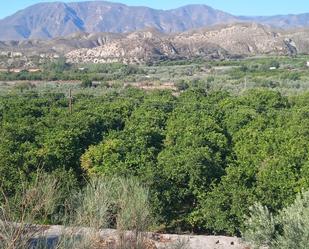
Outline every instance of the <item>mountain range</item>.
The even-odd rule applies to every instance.
[[[0,41],[0,55],[4,59],[0,62],[0,66],[5,68],[12,62],[20,67],[36,67],[32,62],[57,58],[64,56],[69,63],[108,63],[117,62],[129,64],[140,64],[151,63],[156,61],[201,58],[208,59],[218,59],[239,58],[258,55],[288,55],[293,56],[299,54],[309,54],[309,29],[285,30],[278,32],[267,26],[254,23],[238,23],[236,24],[218,25],[213,27],[203,28],[182,32],[169,34],[163,33],[153,28],[149,28],[137,31],[125,33],[92,33],[78,32],[65,37],[41,40],[33,39],[17,41]]]
[[[182,32],[199,28],[222,24],[227,24],[243,22],[254,22],[271,26],[269,27],[286,29],[293,28],[301,28],[309,26],[309,14],[272,16],[266,17],[251,17],[237,16],[218,10],[212,8],[206,5],[189,5],[175,9],[169,10],[159,10],[146,7],[133,7],[118,3],[113,3],[102,1],[91,1],[87,2],[62,3],[64,2],[42,3],[31,6],[1,20],[0,21],[0,40],[4,41],[13,40],[40,39],[49,39],[66,36],[78,32],[85,32],[90,33],[107,32],[120,33],[131,32],[147,28],[154,28],[161,32],[167,33]]]

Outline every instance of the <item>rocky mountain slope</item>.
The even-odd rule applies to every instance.
[[[92,49],[85,48],[74,50],[66,54],[67,60],[74,63],[83,62],[91,62],[100,63],[113,62],[136,63],[143,63],[151,61],[168,59],[193,58],[199,57],[213,59],[221,59],[238,56],[246,56],[262,54],[274,54],[289,55],[297,53],[297,44],[290,38],[294,34],[277,33],[262,25],[244,23],[246,24],[236,24],[207,29],[203,29],[171,35],[165,35],[153,30],[137,31],[99,46]]]
[[[130,32],[151,27],[166,33],[187,31],[194,28],[207,27],[220,24],[227,24],[239,22],[255,22],[281,28],[307,27],[309,24],[309,14],[266,17],[239,17],[217,10],[205,5],[190,5],[175,9],[169,10],[158,10],[145,7],[131,7],[123,4],[113,3],[102,1],[90,1],[88,2],[62,3],[63,2],[42,3],[31,6],[16,13],[4,19],[0,20],[0,40],[48,39],[66,36],[78,32],[96,33],[101,32],[108,32],[119,33]]]
[[[117,33],[77,33],[66,37],[49,40],[0,41],[0,56],[16,58],[21,57],[25,62],[30,56],[45,58],[57,58],[60,56],[65,56],[69,62],[76,63],[82,62],[103,63],[113,62],[134,63],[144,63],[169,59],[184,59],[195,58],[222,59],[234,57],[260,55],[270,54],[277,55],[282,55],[309,54],[309,30],[305,29],[300,29],[285,31],[283,30],[279,31],[263,25],[252,23],[238,23],[194,30],[180,33],[170,34],[162,33],[157,30],[150,28],[135,32],[119,34]]]
[[[79,48],[92,48],[103,45],[116,39],[120,39],[124,36],[122,34],[112,33],[93,33],[91,34],[78,32],[65,37],[52,39],[53,40],[41,40],[35,39],[8,41],[0,41],[0,52],[2,51],[3,53],[11,51],[12,52],[21,52],[29,56],[33,55],[48,54],[56,54],[60,55]]]
[[[130,7],[123,4],[112,3],[101,1],[94,1],[92,2],[64,3],[57,2],[36,4],[20,11],[15,14],[0,21],[0,40],[16,40],[34,38],[54,38],[60,36],[65,36],[75,32],[115,32],[120,33],[125,32],[129,32],[149,27],[155,28],[163,32],[169,32],[184,31],[193,28],[212,25],[224,22],[229,23],[238,20],[231,15],[211,8],[204,5],[191,5],[172,10],[162,11],[144,7]]]

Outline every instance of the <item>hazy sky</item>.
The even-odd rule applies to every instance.
[[[188,4],[204,4],[209,5],[215,8],[237,15],[267,15],[297,13],[302,13],[309,12],[309,0],[239,0],[171,0],[125,0],[113,1],[110,2],[120,2],[129,5],[137,5],[148,6],[153,8],[162,9],[167,9],[174,8]],[[54,0],[0,0],[0,19],[12,14],[19,10],[36,3],[43,2],[51,2]],[[85,1],[85,0],[73,0],[65,2],[76,2]]]

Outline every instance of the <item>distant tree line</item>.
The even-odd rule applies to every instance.
[[[74,65],[66,63],[65,58],[61,58],[55,61],[47,63],[42,66],[41,71],[34,72],[30,72],[27,70],[22,70],[19,72],[0,72],[0,80],[4,81],[23,80],[44,80],[48,81],[65,80],[83,80],[84,78],[88,78],[93,81],[109,80],[113,80],[122,79],[130,75],[138,74],[142,74],[143,70],[137,66],[131,65],[127,65],[115,63],[109,64],[88,64]]]

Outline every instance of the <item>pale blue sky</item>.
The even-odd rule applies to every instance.
[[[209,5],[215,8],[237,15],[266,15],[298,13],[304,13],[309,12],[309,0],[239,0],[125,0],[113,1],[110,2],[120,2],[129,5],[137,5],[148,6],[153,8],[162,9],[170,9],[189,4],[204,4]],[[54,0],[0,0],[0,19],[12,14],[19,10],[36,3],[43,2],[50,2]],[[79,2],[85,0],[72,0],[67,2]]]

